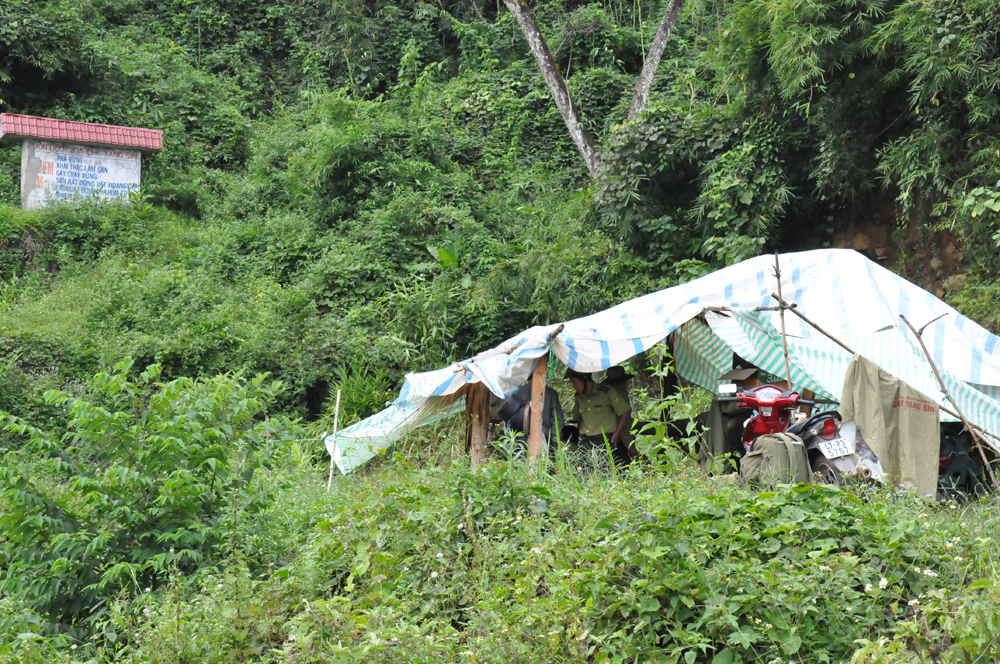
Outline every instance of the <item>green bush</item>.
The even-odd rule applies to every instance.
[[[672,474],[634,466],[625,472],[560,470],[540,476],[530,465],[490,463],[474,472],[466,467],[422,468],[398,461],[383,463],[378,471],[337,480],[335,492],[325,496],[325,477],[316,471],[292,472],[254,526],[256,551],[277,553],[264,566],[238,559],[223,569],[187,577],[174,570],[169,586],[112,605],[103,620],[126,638],[91,652],[103,661],[187,661],[344,662],[373,659],[390,662],[633,662],[839,662],[867,653],[944,646],[956,661],[996,652],[989,621],[995,612],[994,504],[930,507],[906,493],[884,490],[855,493],[821,486],[788,487],[758,495],[687,469],[685,456],[674,456]]]
[[[221,547],[235,553],[235,525],[267,505],[272,495],[267,471],[286,448],[290,425],[282,418],[268,418],[268,409],[281,389],[279,383],[267,384],[263,375],[246,382],[227,377],[157,383],[159,368],[154,365],[135,376],[128,361],[93,378],[92,389],[98,400],[91,402],[57,390],[46,393],[47,402],[67,409],[67,433],[61,437],[8,414],[0,414],[3,430],[28,437],[25,446],[6,455],[0,470],[0,526],[4,534],[6,564],[0,574],[2,594],[22,599],[27,607],[47,617],[48,629],[80,634],[99,617],[111,598],[159,583],[172,568],[190,572],[214,560]]]

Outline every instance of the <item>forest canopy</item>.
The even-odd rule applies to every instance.
[[[33,383],[59,385],[126,358],[161,364],[167,376],[207,376],[225,370],[269,371],[291,385],[284,408],[315,417],[332,386],[358,373],[394,385],[403,374],[477,352],[527,326],[580,316],[761,252],[853,245],[996,325],[990,305],[998,296],[988,276],[995,268],[1000,154],[996,71],[1000,10],[993,2],[806,0],[693,1],[684,5],[665,50],[645,111],[628,122],[629,99],[667,2],[551,0],[530,5],[600,153],[600,169],[591,178],[569,137],[515,19],[500,3],[475,0],[403,3],[379,0],[170,2],[134,0],[11,0],[0,7],[0,110],[68,119],[163,128],[166,149],[144,163],[143,192],[127,206],[25,211],[17,209],[19,146],[0,147],[0,255],[3,354],[19,359]]]

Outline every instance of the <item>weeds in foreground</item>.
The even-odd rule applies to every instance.
[[[884,490],[856,494],[822,486],[802,486],[755,494],[702,477],[682,454],[664,449],[660,464],[542,470],[525,463],[492,463],[474,472],[460,464],[444,468],[417,467],[396,458],[375,471],[340,480],[336,493],[326,497],[320,473],[301,475],[277,493],[272,507],[255,521],[260,530],[282,529],[281,545],[259,532],[252,544],[220,564],[187,576],[176,573],[166,586],[109,604],[107,618],[118,640],[41,640],[51,652],[66,657],[85,652],[87,660],[141,662],[326,662],[381,661],[556,662],[577,661],[754,662],[917,661],[918,652],[934,652],[945,662],[995,653],[988,626],[1000,613],[992,545],[998,525],[992,500],[964,507],[926,505],[906,493]],[[40,644],[21,642],[21,653]]]

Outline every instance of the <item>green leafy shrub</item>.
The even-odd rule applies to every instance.
[[[129,362],[121,363],[113,372],[95,375],[91,388],[99,400],[88,401],[60,391],[46,392],[46,400],[68,411],[68,431],[62,438],[8,414],[0,414],[4,430],[28,437],[25,446],[7,454],[0,469],[0,527],[4,531],[6,563],[0,575],[2,594],[24,599],[27,607],[47,617],[50,629],[66,630],[92,623],[112,596],[158,583],[172,567],[191,572],[212,561],[220,545],[235,551],[231,537],[236,523],[267,505],[271,497],[266,472],[285,448],[289,430],[286,420],[268,418],[267,412],[281,388],[260,376],[248,382],[226,377],[156,383],[160,368],[154,365],[134,376]]]
[[[178,575],[170,586],[114,606],[109,620],[131,635],[116,661],[185,661],[344,662],[371,659],[390,662],[530,662],[657,661],[694,663],[847,661],[870,646],[906,648],[911,630],[922,630],[928,649],[953,638],[954,657],[991,653],[989,619],[995,612],[992,502],[973,507],[929,506],[904,493],[876,490],[858,494],[821,486],[789,487],[757,495],[690,470],[685,457],[668,445],[661,454],[675,454],[672,465],[586,472],[563,466],[541,475],[529,464],[491,462],[483,467],[417,468],[405,462],[383,463],[377,471],[338,480],[335,491],[326,497],[324,476],[307,472],[280,488],[272,509],[279,518],[262,520],[256,530],[280,531],[289,544],[271,566],[255,572],[239,561],[222,572],[188,578]]]

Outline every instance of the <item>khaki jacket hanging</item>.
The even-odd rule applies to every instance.
[[[855,354],[846,370],[839,410],[844,421],[855,419],[866,443],[878,457],[891,482],[914,488],[918,496],[932,499],[936,496],[940,434],[938,404],[860,355]]]

